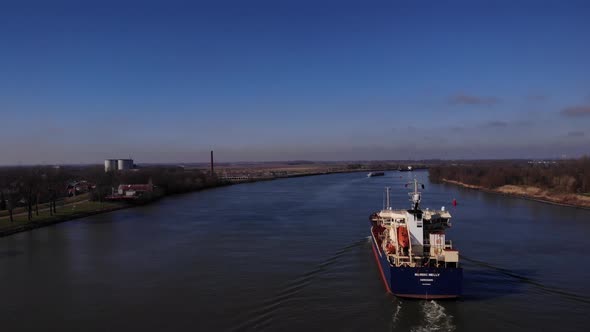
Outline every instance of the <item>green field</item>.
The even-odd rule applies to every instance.
[[[57,205],[62,204],[70,204],[75,202],[88,200],[91,196],[88,194],[83,194],[73,197],[67,197],[62,200],[58,201]],[[18,207],[13,210],[13,214],[19,214],[27,211],[25,207]],[[49,208],[49,203],[43,203],[38,205],[40,210]],[[7,210],[1,210],[0,213],[0,219],[7,216],[9,214]]]
[[[53,215],[50,215],[49,210],[40,211],[38,216],[33,212],[33,220],[30,222],[40,224],[45,223],[49,223],[57,221],[64,221],[70,219],[81,217],[102,211],[106,211],[124,207],[122,203],[103,202],[86,201],[78,203],[62,206],[57,206],[57,213]],[[0,217],[0,230],[4,230],[12,228],[18,228],[29,223],[26,213],[14,217],[14,221],[10,222],[8,217]]]

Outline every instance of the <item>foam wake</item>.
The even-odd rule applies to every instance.
[[[448,332],[450,331],[454,331],[456,327],[453,323],[453,315],[447,314],[445,308],[434,300],[429,301],[424,301],[421,305],[422,320],[422,324],[418,326],[411,328],[410,331],[415,332],[442,331]]]
[[[324,272],[332,265],[338,262],[339,259],[351,250],[362,245],[366,245],[367,239],[362,239],[342,248],[326,259],[318,264],[315,268],[305,273],[289,282],[283,287],[281,291],[271,298],[265,301],[251,311],[247,313],[247,318],[243,321],[238,323],[236,327],[231,331],[238,331],[261,330],[269,325],[273,315],[279,307],[306,287],[319,275]]]
[[[470,263],[493,270],[504,275],[518,280],[524,283],[531,285],[544,292],[551,294],[556,295],[575,301],[590,304],[590,297],[582,295],[575,294],[556,287],[549,286],[528,277],[517,274],[510,270],[489,264],[489,263],[473,259],[461,255],[461,259]]]
[[[392,326],[395,330],[400,319],[400,314],[402,307],[402,303],[400,299],[396,298],[393,300],[396,302],[396,306],[392,316]]]

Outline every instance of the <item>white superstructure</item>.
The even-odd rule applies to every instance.
[[[452,215],[442,207],[440,210],[420,210],[421,194],[418,190],[418,185],[425,188],[415,180],[411,183],[415,189],[409,193],[412,205],[410,209],[406,210],[401,209],[395,210],[390,207],[389,196],[389,188],[387,188],[387,203],[385,208],[371,216],[374,235],[383,252],[387,253],[389,262],[395,266],[437,266],[451,264],[458,267],[458,251],[453,249],[451,241],[445,241],[444,230],[451,226],[450,220]]]

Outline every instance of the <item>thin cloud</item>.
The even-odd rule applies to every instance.
[[[570,137],[581,137],[585,136],[585,133],[582,131],[572,131],[568,132],[567,136]]]
[[[590,106],[571,106],[573,107],[568,107],[563,109],[560,113],[564,116],[571,117],[577,117],[590,116]]]
[[[465,131],[465,128],[461,126],[453,126],[449,129],[451,129],[451,131],[456,132],[461,132]]]
[[[533,124],[533,122],[529,120],[518,120],[520,121],[516,121],[514,124],[518,126],[529,126]]]
[[[503,121],[490,121],[482,125],[482,127],[487,128],[500,128],[507,127],[509,124],[507,122]]]
[[[458,94],[451,96],[449,102],[453,105],[482,105],[491,106],[499,103],[500,99],[496,97],[490,96],[491,97],[484,96],[466,95],[468,94],[458,93]]]
[[[533,94],[535,95],[531,95],[527,96],[527,99],[531,101],[545,101],[549,99],[549,96],[548,96],[544,94]]]

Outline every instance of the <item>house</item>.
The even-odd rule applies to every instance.
[[[95,185],[84,180],[80,181],[76,181],[68,183],[66,190],[68,196],[73,196],[88,192],[96,187]]]
[[[141,196],[145,194],[151,194],[154,192],[154,188],[153,184],[120,184],[118,188],[117,192],[119,196],[132,197],[137,197]]]

